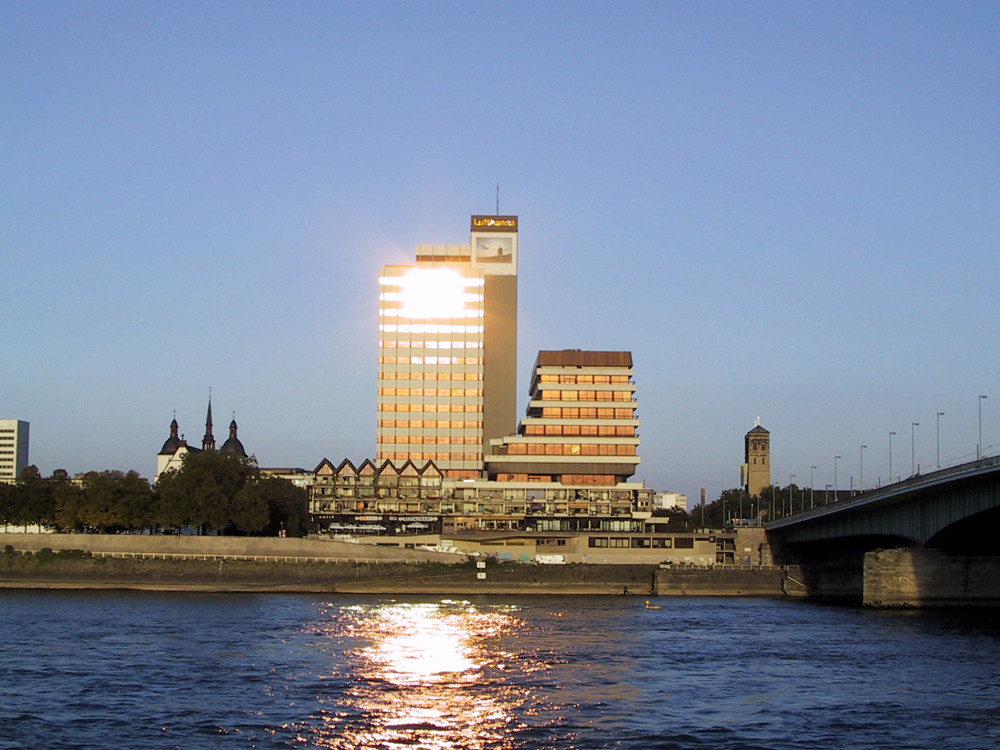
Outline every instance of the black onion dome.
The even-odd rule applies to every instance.
[[[221,454],[247,458],[247,454],[241,442],[237,437],[237,425],[234,419],[230,424],[230,436],[223,445],[220,450]]]
[[[241,457],[246,457],[247,455],[241,441],[235,437],[230,437],[225,442],[219,452],[225,455],[231,455]]]
[[[178,423],[174,418],[170,425],[170,435],[164,443],[158,455],[174,455],[184,442],[178,437]]]

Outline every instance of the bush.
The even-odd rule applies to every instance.
[[[4,546],[3,555],[6,557],[13,557],[18,555],[13,545],[8,544]]]
[[[34,555],[36,560],[41,563],[47,563],[52,562],[55,558],[55,554],[51,548],[46,547],[38,550]]]
[[[63,559],[86,559],[92,557],[92,553],[91,552],[78,549],[73,549],[69,550],[62,550],[56,553],[56,557]]]

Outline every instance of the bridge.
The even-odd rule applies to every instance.
[[[819,595],[862,597],[866,603],[895,605],[950,604],[1000,606],[1000,456],[992,456],[914,477],[765,524],[774,562],[800,564],[813,570],[813,586]]]

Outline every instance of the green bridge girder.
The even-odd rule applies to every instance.
[[[986,511],[1000,509],[1000,457],[990,457],[909,479],[818,508],[772,522],[765,526],[770,543],[774,546],[866,538],[897,538],[922,547],[949,528]]]

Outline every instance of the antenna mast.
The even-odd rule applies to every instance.
[[[496,190],[496,215],[499,216],[500,214],[500,203],[499,194],[500,192],[499,183],[497,183]]]

